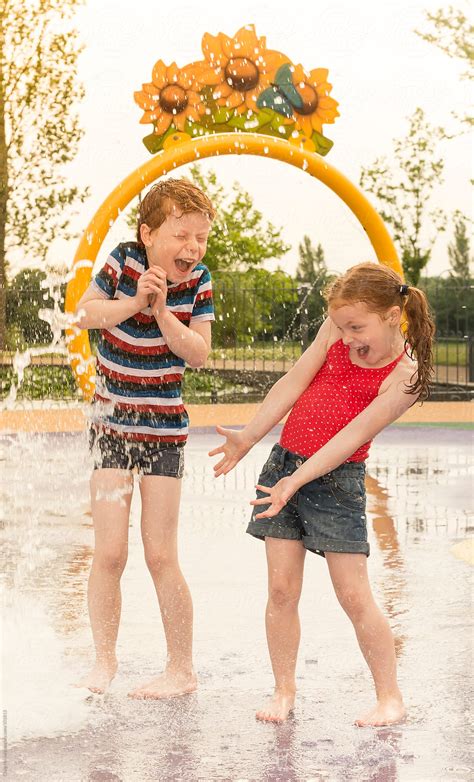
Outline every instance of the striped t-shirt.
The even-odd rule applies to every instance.
[[[184,444],[187,438],[189,419],[181,398],[181,384],[186,362],[169,350],[149,306],[121,323],[109,329],[101,330],[97,353],[96,384],[94,403],[93,426],[101,431],[135,441],[156,441],[162,443]],[[105,299],[118,299],[136,295],[138,279],[148,268],[146,253],[136,242],[117,245],[92,283]],[[178,283],[168,283],[167,307],[185,326],[214,319],[210,271],[200,262],[186,280]]]

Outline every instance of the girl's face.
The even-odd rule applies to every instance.
[[[383,315],[370,311],[364,302],[358,302],[336,307],[329,307],[329,316],[341,333],[342,342],[350,347],[352,363],[371,366],[383,365],[388,363],[395,358],[402,352],[404,340],[400,330],[401,309],[397,306],[392,307]]]
[[[193,212],[182,214],[177,208],[172,210],[163,223],[156,229],[152,230],[144,223],[141,227],[141,238],[145,246],[148,260],[150,266],[160,266],[166,273],[167,279],[171,282],[180,282],[185,280],[205,255],[211,223],[207,216],[199,212]]]

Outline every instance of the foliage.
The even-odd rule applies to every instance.
[[[87,194],[67,185],[60,169],[76,156],[81,135],[76,107],[83,95],[83,88],[77,81],[77,59],[80,52],[77,31],[71,28],[69,20],[82,0],[3,0],[0,16],[0,288],[6,287],[6,268],[8,256],[20,247],[23,254],[44,258],[51,242],[58,235],[65,237],[74,205],[84,200]],[[4,335],[4,311],[0,317],[0,336]]]
[[[464,337],[474,332],[474,289],[472,277],[463,282],[459,280],[453,280],[452,276],[446,277],[428,277],[420,281],[419,285],[425,292],[434,315],[437,337]]]
[[[454,240],[448,246],[448,252],[450,260],[451,270],[451,276],[462,284],[468,284],[472,267],[472,257],[470,251],[470,243],[466,224],[467,218],[459,212],[456,212],[454,216]]]
[[[426,20],[430,25],[428,31],[415,31],[422,39],[438,48],[452,58],[459,59],[467,68],[462,77],[470,80],[474,80],[474,26],[461,9],[450,6],[446,8],[440,8],[434,12],[425,12]],[[474,125],[474,117],[469,115],[461,116],[455,115],[463,123],[469,126]]]
[[[7,320],[7,349],[12,350],[22,350],[32,346],[49,344],[53,338],[50,325],[39,317],[38,311],[43,308],[52,309],[54,305],[53,299],[46,283],[47,273],[37,269],[27,268],[18,273],[12,280],[7,292],[6,304]],[[63,298],[65,291],[65,283],[62,287]]]
[[[404,272],[409,283],[416,285],[422,270],[429,261],[433,245],[439,232],[444,230],[445,220],[443,212],[439,209],[430,210],[430,201],[433,191],[443,180],[444,161],[437,153],[437,144],[443,136],[442,129],[429,125],[421,108],[417,108],[409,121],[408,134],[403,139],[394,140],[393,166],[384,158],[377,158],[370,167],[361,169],[360,185],[375,195],[379,203],[379,210],[383,219],[392,226],[394,239],[399,246]],[[431,236],[427,236],[425,227],[428,222],[435,228]]]
[[[192,181],[205,192],[213,203],[217,213],[208,241],[205,263],[211,271],[243,271],[247,269],[259,267],[265,260],[279,258],[289,250],[290,246],[284,243],[281,237],[281,228],[276,228],[270,223],[264,221],[262,213],[254,208],[251,195],[242,188],[240,184],[234,183],[231,194],[226,194],[223,186],[219,184],[215,173],[211,171],[206,174],[200,171],[198,165],[190,168]],[[127,217],[127,223],[135,232],[137,211],[135,207]]]
[[[296,271],[296,278],[300,284],[301,291],[305,293],[301,300],[301,305],[311,332],[311,337],[315,334],[324,316],[326,304],[322,294],[330,279],[325,260],[324,250],[321,244],[314,248],[309,237],[305,235],[298,247],[300,259]]]
[[[282,271],[269,272],[263,269],[250,269],[244,272],[234,271],[214,275],[214,296],[216,315],[216,322],[213,328],[213,342],[215,346],[226,347],[245,344],[251,344],[256,340],[280,340],[288,337],[294,322],[294,317],[298,302],[297,292],[293,280]]]
[[[469,69],[462,75],[470,80],[474,79],[474,26],[460,9],[450,6],[446,8],[440,8],[434,12],[425,12],[426,20],[431,26],[429,32],[415,31],[422,39],[438,47],[450,57],[462,60]]]

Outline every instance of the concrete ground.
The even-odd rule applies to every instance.
[[[0,411],[0,431],[9,432],[30,432],[35,433],[58,432],[79,432],[86,428],[87,405],[61,405],[28,409],[28,404],[17,403],[16,409]],[[474,425],[474,404],[470,402],[426,402],[422,405],[417,404],[408,410],[397,422],[403,424],[419,424],[430,425],[439,424],[456,425]],[[258,407],[258,404],[213,404],[208,405],[188,405],[191,428],[201,428],[214,427],[217,423],[226,426],[236,426],[243,425],[249,421]]]
[[[34,434],[22,431],[1,437],[3,519],[0,554],[3,592],[4,778],[39,782],[391,782],[467,782],[474,774],[468,730],[472,706],[471,567],[458,551],[472,528],[472,432],[458,423],[462,408],[456,407],[448,427],[430,417],[431,427],[415,422],[389,427],[375,440],[368,463],[369,569],[373,590],[395,633],[400,681],[409,713],[404,724],[380,729],[357,729],[352,722],[373,700],[372,684],[349,621],[335,599],[324,559],[308,554],[301,608],[302,640],[297,670],[298,696],[295,714],[283,727],[257,723],[254,714],[271,691],[272,678],[265,640],[266,564],[263,544],[244,534],[257,475],[279,431],[270,432],[226,478],[213,480],[212,461],[205,455],[216,442],[214,433],[192,430],[186,450],[180,529],[181,563],[193,595],[195,614],[195,662],[200,684],[197,694],[164,702],[135,702],[126,697],[129,690],[162,669],[166,650],[156,598],[143,558],[137,490],[132,505],[129,560],[122,580],[123,606],[118,648],[120,669],[108,696],[88,700],[70,686],[91,664],[91,642],[85,589],[94,545],[88,500],[89,461],[85,432]],[[214,415],[198,419],[201,426],[243,423],[244,410],[209,409]]]

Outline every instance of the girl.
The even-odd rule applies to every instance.
[[[329,317],[325,320],[314,341],[290,371],[273,386],[251,422],[241,432],[217,427],[227,441],[208,455],[224,454],[214,469],[216,477],[229,472],[246,453],[290,411],[278,444],[274,446],[260,476],[248,533],[265,541],[268,567],[269,593],[266,615],[266,633],[275,681],[274,697],[255,715],[262,721],[283,722],[295,706],[295,671],[300,635],[298,607],[306,550],[325,556],[337,598],[353,624],[357,639],[375,682],[376,706],[355,721],[358,726],[379,726],[398,722],[406,713],[397,681],[394,640],[387,621],[374,601],[369,584],[366,564],[369,553],[365,512],[365,463],[372,438],[406,411],[418,399],[427,398],[432,365],[432,343],[434,328],[425,296],[419,289],[404,284],[398,274],[381,264],[365,263],[353,267],[329,286],[325,294]],[[406,335],[401,332],[402,313],[406,316]]]

